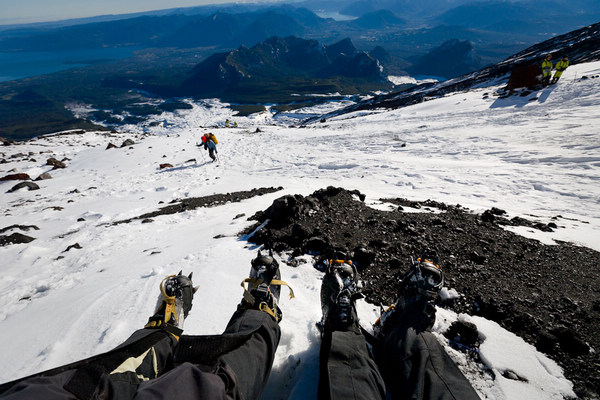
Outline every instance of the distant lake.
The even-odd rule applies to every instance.
[[[121,47],[117,48],[110,48],[69,51],[37,52],[8,53],[4,52],[0,52],[0,82],[13,80],[61,71],[67,69],[114,61],[132,56],[135,51],[140,49],[136,47]]]

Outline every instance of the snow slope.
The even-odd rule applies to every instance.
[[[432,199],[481,211],[495,206],[506,210],[510,215],[546,219],[560,214],[559,229],[547,234],[522,229],[518,232],[551,243],[555,239],[568,240],[600,251],[600,106],[599,79],[578,80],[582,76],[600,75],[600,62],[571,66],[557,85],[528,95],[497,99],[494,87],[460,93],[397,110],[350,114],[303,128],[286,126],[318,111],[308,110],[277,116],[267,113],[241,119],[215,100],[196,104],[193,110],[159,116],[162,127],[129,126],[124,134],[91,133],[43,138],[1,149],[2,157],[12,162],[0,165],[0,177],[14,169],[34,177],[51,169],[44,164],[47,157],[68,158],[66,169],[50,171],[53,179],[38,182],[42,190],[6,193],[16,182],[0,182],[0,229],[13,225],[35,225],[40,229],[22,233],[35,237],[34,242],[0,247],[0,344],[0,383],[109,350],[123,341],[151,315],[158,299],[158,286],[163,276],[180,271],[194,272],[195,283],[201,286],[185,326],[186,334],[220,334],[242,296],[241,281],[247,275],[257,248],[236,235],[251,223],[237,215],[250,216],[284,194],[307,194],[330,185],[360,190],[375,207],[381,197],[404,197],[417,200]],[[449,350],[484,399],[561,399],[574,393],[556,364],[511,333],[488,321],[439,309],[435,330],[441,332],[458,317],[475,323],[484,339],[480,352],[489,374],[459,353]],[[297,298],[288,301],[283,288],[281,307],[284,314],[281,341],[264,399],[315,399],[318,376],[319,335],[314,323],[320,319],[319,293],[321,273],[311,267],[308,256],[305,265],[295,268],[282,264],[282,276],[294,289]],[[238,202],[154,218],[152,223],[133,222],[115,225],[111,223],[154,211],[171,200],[281,185],[282,191]],[[209,126],[219,139],[219,164],[211,164],[205,151],[195,146],[201,134],[208,131]],[[377,317],[377,309],[363,302],[359,310],[365,327]],[[109,141],[118,145],[128,137],[137,143],[130,147],[106,150]],[[507,369],[528,378],[528,383],[504,378]],[[227,118],[239,123],[239,128],[216,128]],[[30,157],[10,158],[13,154],[33,152]],[[175,167],[159,170],[159,163],[171,163]],[[64,250],[77,242],[82,249]]]

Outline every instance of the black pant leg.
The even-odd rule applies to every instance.
[[[145,380],[155,378],[171,368],[174,349],[177,343],[176,338],[165,331],[154,329],[142,329],[137,331],[121,345],[111,351],[83,360],[40,373],[15,381],[0,385],[0,397],[11,399],[70,399],[74,398],[87,399],[96,397],[115,399],[132,399],[139,384]]]
[[[375,400],[385,398],[385,387],[377,366],[371,356],[364,336],[359,332],[350,330],[346,331],[325,331],[323,335],[320,354],[320,372],[318,396],[319,400],[360,400],[364,399]]]
[[[410,307],[394,322],[395,326],[386,336],[380,349],[377,354],[377,361],[383,375],[392,399],[412,399],[419,400],[423,399],[450,400],[475,400],[480,398],[471,385],[435,337],[429,330],[428,325],[422,316],[422,304]]]
[[[250,400],[259,399],[266,385],[272,366],[275,354],[280,338],[280,327],[271,316],[264,312],[250,309],[236,311],[230,320],[226,329],[222,335],[202,336],[182,336],[175,358],[176,365],[185,362],[193,363],[202,370],[218,375],[224,381],[228,398]]]

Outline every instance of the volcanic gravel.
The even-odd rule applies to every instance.
[[[364,294],[368,303],[390,305],[396,300],[399,281],[408,270],[410,257],[420,257],[424,251],[436,252],[445,275],[445,287],[456,289],[462,296],[458,299],[445,301],[441,306],[492,320],[523,338],[561,365],[567,378],[574,382],[576,394],[581,398],[600,399],[600,355],[593,349],[600,350],[600,271],[600,253],[591,249],[564,242],[550,245],[512,233],[502,226],[516,225],[547,231],[559,229],[564,220],[560,215],[548,221],[534,221],[519,217],[508,219],[501,209],[494,208],[479,215],[459,205],[448,205],[429,200],[418,202],[398,198],[380,200],[397,205],[394,211],[383,211],[367,206],[361,192],[329,187],[305,197],[300,195],[286,196],[276,199],[269,208],[250,217],[258,223],[240,234],[251,235],[250,240],[280,253],[290,265],[307,268],[295,259],[302,254],[316,255],[318,261],[331,257],[347,257],[354,261],[365,284]],[[254,232],[258,226],[268,220],[263,228]]]

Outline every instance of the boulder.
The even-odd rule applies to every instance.
[[[0,177],[0,181],[19,180],[31,180],[30,176],[28,174],[22,173],[16,173],[18,174],[13,174],[5,176],[1,178]]]
[[[54,166],[53,167],[53,169],[61,169],[66,168],[66,166],[63,162],[58,160],[54,158],[49,158],[46,163],[46,165]]]
[[[479,338],[479,334],[476,325],[472,323],[458,320],[453,322],[450,327],[444,334],[448,339],[459,343],[466,346],[472,347],[477,343]]]
[[[356,265],[359,270],[363,270],[369,266],[373,263],[376,257],[376,253],[363,247],[359,247],[354,250],[354,254],[353,261],[355,261]]]
[[[33,182],[26,181],[18,184],[12,187],[7,193],[11,193],[23,188],[27,188],[29,190],[39,190],[40,188],[37,184]]]
[[[0,144],[4,145],[5,146],[11,145],[11,142],[1,137],[0,138]]]
[[[109,143],[106,148],[106,150],[112,149],[113,148],[117,148],[117,146],[112,143]]]
[[[164,164],[160,164],[159,167],[161,169],[169,168],[173,168],[173,165],[168,163],[162,163]]]
[[[540,84],[540,78],[542,74],[541,68],[535,64],[530,64],[516,67],[512,72],[506,87],[506,90],[513,90],[519,88],[534,88]]]
[[[3,233],[12,229],[20,229],[25,231],[29,231],[30,229],[39,230],[39,227],[38,227],[34,225],[21,225],[16,224],[0,229],[0,233]]]
[[[136,143],[131,139],[127,139],[122,143],[121,148],[131,146],[132,146]]]
[[[38,181],[43,180],[52,179],[52,176],[47,172],[45,172],[38,176],[35,180]]]
[[[13,233],[13,234],[6,236],[0,236],[0,246],[4,246],[12,244],[15,244],[28,243],[36,239],[20,233]]]

